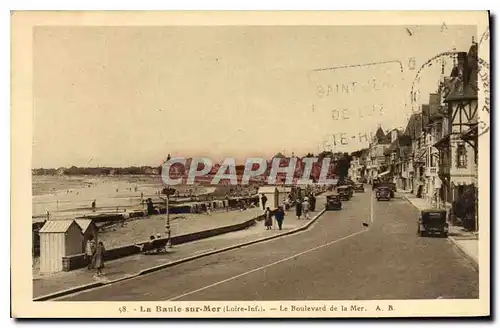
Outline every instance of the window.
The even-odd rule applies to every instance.
[[[441,139],[442,135],[442,123],[437,123],[436,126],[436,141],[440,139]]]
[[[465,145],[461,144],[457,146],[457,155],[456,153],[457,159],[457,167],[460,168],[466,168],[467,166],[467,153]]]

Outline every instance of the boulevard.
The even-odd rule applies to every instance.
[[[327,211],[308,229],[299,233],[205,257],[153,273],[60,298],[58,301],[261,301],[284,300],[345,300],[444,299],[470,299],[479,297],[478,272],[470,261],[446,238],[418,237],[417,232],[418,211],[398,193],[389,201],[376,201],[371,188],[365,185],[365,193],[355,193],[351,200],[342,202],[342,211]],[[291,210],[284,221],[297,220]]]

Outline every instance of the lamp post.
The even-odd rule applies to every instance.
[[[170,248],[172,247],[171,240],[171,229],[170,225],[169,206],[169,198],[172,192],[175,192],[175,189],[167,187],[166,190],[166,197],[161,199],[165,200],[166,210],[166,216],[165,229],[167,236],[168,240],[167,243],[167,247]]]

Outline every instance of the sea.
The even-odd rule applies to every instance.
[[[32,218],[34,222],[46,220],[48,212],[51,219],[63,219],[92,214],[121,212],[145,208],[142,201],[148,198],[159,199],[159,193],[164,187],[160,176],[52,176],[42,176],[32,175]],[[95,213],[92,210],[92,203],[95,199],[96,206]],[[195,187],[196,193],[200,192],[198,187]]]

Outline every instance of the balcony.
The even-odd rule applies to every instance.
[[[428,177],[436,177],[438,172],[438,168],[436,167],[427,167],[425,171],[425,175]]]

